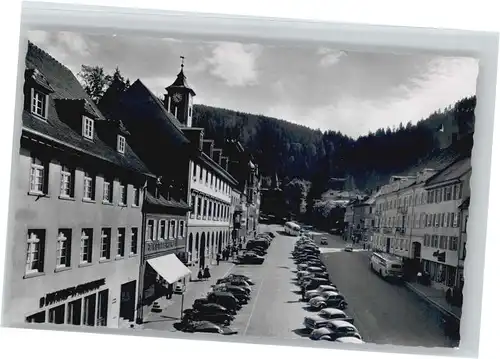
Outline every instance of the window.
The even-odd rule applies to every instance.
[[[196,202],[197,210],[196,212],[198,220],[202,214],[202,198],[198,197],[196,197]]]
[[[119,204],[123,206],[126,206],[127,204],[127,185],[121,182],[119,184]]]
[[[134,227],[135,228],[131,228],[131,241],[130,254],[138,254],[138,228]]]
[[[43,118],[47,118],[47,95],[37,90],[33,89],[32,88],[31,96],[32,94],[31,108],[31,112],[34,114]]]
[[[47,194],[48,184],[48,164],[44,162],[40,159],[35,157],[32,157],[31,165],[30,170],[30,192],[38,194]]]
[[[201,183],[203,179],[203,175],[204,169],[200,167],[199,170],[199,179]]]
[[[117,151],[120,153],[124,154],[125,150],[125,137],[121,135],[118,135],[117,138]]]
[[[179,237],[182,238],[184,237],[184,221],[179,221]]]
[[[132,191],[132,195],[133,201],[132,205],[135,206],[139,206],[140,198],[140,192],[138,187],[134,186],[133,185]]]
[[[211,219],[212,217],[212,201],[209,201],[208,204],[208,218]]]
[[[159,223],[159,239],[164,240],[162,239],[166,239],[166,221],[164,220],[160,220]]]
[[[74,170],[66,166],[62,166],[61,169],[61,181],[60,196],[66,198],[72,198],[74,195]]]
[[[78,299],[68,303],[67,320],[67,324],[76,325],[80,325],[81,323],[81,315],[82,303],[82,299]]]
[[[425,234],[424,237],[424,246],[428,246],[426,247],[430,246],[430,236],[427,234]]]
[[[205,219],[207,215],[207,199],[205,199],[207,198],[203,199],[203,218]]]
[[[439,248],[442,249],[446,250],[447,249],[447,245],[448,237],[446,236],[440,236],[440,239]]]
[[[113,180],[108,178],[107,180],[105,177],[103,185],[103,202],[108,203],[113,203]]]
[[[27,242],[26,272],[26,274],[39,273],[44,273],[44,269],[45,229],[34,229],[28,231]]]
[[[125,253],[125,237],[126,235],[125,228],[118,228],[117,237],[117,257],[124,257]]]
[[[98,293],[97,308],[97,320],[96,325],[99,326],[107,326],[108,305],[109,291],[110,290],[106,289],[104,290],[103,290]]]
[[[149,219],[147,223],[147,240],[152,241],[155,239],[154,232],[155,225],[155,221],[153,219]]]
[[[453,227],[458,227],[459,225],[459,216],[460,214],[458,213],[456,213],[454,214]]]
[[[438,246],[438,237],[437,235],[433,235],[432,238],[432,246],[433,248],[437,248]]]
[[[94,120],[85,116],[83,118],[82,125],[83,127],[82,132],[84,137],[91,140],[93,139],[94,129]]]
[[[83,313],[83,324],[89,326],[93,326],[95,325],[95,321],[96,299],[96,294],[92,294],[84,298]]]
[[[66,268],[70,267],[71,263],[71,229],[60,229],[57,239],[56,262],[56,268]]]
[[[454,236],[450,236],[449,239],[449,244],[448,249],[452,251],[456,251],[458,248],[458,237]]]
[[[49,309],[49,317],[48,322],[54,324],[64,324],[65,312],[65,304],[63,304],[56,307]]]
[[[95,196],[95,176],[88,172],[84,172],[84,184],[83,199],[86,200],[94,200]]]
[[[81,235],[80,256],[80,263],[84,264],[85,263],[91,263],[92,261],[92,257],[93,235],[93,229],[89,228],[85,229],[82,229]]]
[[[111,228],[103,228],[101,231],[101,240],[100,255],[100,259],[103,260],[110,259],[111,235]]]
[[[171,220],[170,222],[169,237],[171,239],[173,239],[177,237],[176,234],[175,229],[176,231],[176,222],[175,220]]]
[[[197,175],[197,171],[199,166],[193,163],[193,178],[196,182]]]
[[[445,221],[445,217],[446,213],[442,213],[440,217],[441,221],[440,222],[440,227],[445,227],[446,222]]]

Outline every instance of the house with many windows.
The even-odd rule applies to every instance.
[[[11,236],[7,248],[6,280],[8,284],[4,293],[4,319],[9,324],[28,322],[94,326],[118,327],[133,322],[136,316],[138,277],[141,254],[142,217],[141,210],[144,199],[144,188],[148,178],[154,178],[146,166],[128,144],[129,133],[121,122],[107,119],[87,95],[72,72],[44,51],[29,42],[26,56],[23,88],[24,100],[20,140],[12,188],[12,211]]]

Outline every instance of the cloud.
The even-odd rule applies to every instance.
[[[320,66],[324,67],[328,67],[333,65],[339,62],[341,58],[342,57],[347,55],[348,54],[344,51],[335,50],[326,48],[320,48],[317,52],[318,54],[322,56],[320,60]]]
[[[223,42],[216,45],[213,49],[211,55],[206,61],[210,66],[210,73],[215,76],[223,80],[229,87],[240,87],[258,84],[258,72],[256,66],[257,60],[262,50],[262,46],[253,44],[248,45],[246,44]]]

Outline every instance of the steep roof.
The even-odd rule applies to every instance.
[[[145,196],[145,202],[149,205],[157,206],[162,207],[167,207],[183,209],[189,209],[189,207],[185,201],[168,200],[166,199],[162,196],[156,197],[152,195],[149,191],[146,191]]]
[[[83,88],[71,71],[47,53],[29,41],[25,62],[28,75],[36,73],[36,82],[45,86],[49,86],[52,92],[49,96],[47,121],[40,120],[27,110],[23,111],[22,121],[23,125],[23,131],[49,139],[67,147],[132,171],[151,175],[146,166],[133,151],[127,143],[125,153],[121,154],[101,140],[96,129],[93,142],[83,138],[82,134],[74,130],[60,118],[57,107],[58,103],[74,101],[74,106],[81,106],[81,110],[93,115],[96,121],[109,121],[102,114]]]
[[[428,179],[426,183],[426,187],[435,185],[441,183],[451,181],[458,179],[470,171],[471,171],[471,158],[468,156],[459,159],[455,161]]]
[[[189,90],[190,93],[194,96],[196,95],[193,89],[188,85],[186,76],[185,75],[183,71],[183,65],[181,65],[181,69],[176,78],[176,79],[170,86],[166,87],[166,91],[172,88],[183,88]]]

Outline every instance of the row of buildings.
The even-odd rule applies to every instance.
[[[429,274],[431,285],[445,291],[449,288],[462,288],[464,281],[463,273],[466,251],[468,211],[470,197],[471,155],[462,155],[440,170],[423,169],[414,176],[392,176],[388,184],[381,187],[373,194],[366,198],[353,200],[347,205],[345,217],[347,238],[362,241],[373,249],[393,254],[402,258],[407,276],[413,277],[419,272]]]
[[[112,83],[99,105],[93,102],[71,71],[37,46],[29,42],[24,75],[21,135],[11,191],[11,223],[8,241],[4,309],[5,323],[13,325],[26,322],[113,327],[124,327],[141,322],[157,298],[164,295],[166,287],[185,288],[192,272],[212,264],[224,248],[255,232],[258,224],[260,193],[259,171],[250,154],[236,140],[215,146],[214,141],[204,137],[204,129],[192,126],[194,90],[187,84],[183,63],[174,83],[168,86],[163,100],[159,99],[138,79],[127,89],[118,90],[120,83]]]

